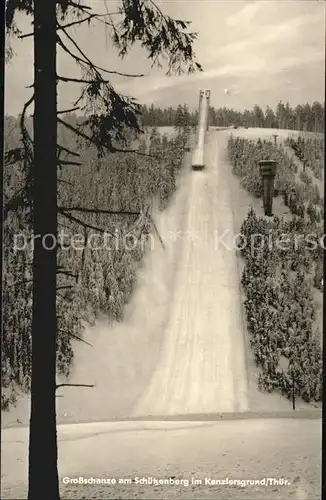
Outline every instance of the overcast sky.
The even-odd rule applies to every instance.
[[[100,66],[113,70],[135,73],[143,72],[148,76],[141,78],[115,78],[114,83],[118,91],[137,98],[143,104],[153,103],[162,107],[175,106],[179,103],[187,103],[192,109],[198,104],[198,89],[211,89],[211,104],[217,107],[225,105],[239,110],[258,104],[264,107],[268,104],[274,107],[279,100],[288,101],[293,105],[316,100],[324,102],[325,85],[325,2],[317,0],[275,1],[259,0],[254,2],[229,0],[158,0],[157,3],[164,12],[175,18],[192,21],[190,29],[199,33],[194,48],[199,62],[203,65],[204,71],[190,76],[172,77],[165,76],[163,70],[151,69],[146,53],[139,47],[135,47],[123,61],[118,60],[116,53],[101,24],[85,25],[79,28],[71,28],[70,32],[89,57]],[[14,58],[6,68],[6,113],[15,115],[20,112],[23,104],[31,94],[31,90],[25,88],[33,82],[33,39],[13,40]],[[58,54],[58,74],[65,76],[79,76],[79,71],[72,60],[59,49]],[[59,108],[69,108],[77,94],[76,84],[60,84],[59,89]],[[88,4],[96,11],[103,12],[105,2],[112,13],[116,10],[117,1],[89,0]],[[31,32],[30,19],[20,15],[17,19],[19,28],[24,32]],[[225,88],[229,89],[230,95],[224,93]]]

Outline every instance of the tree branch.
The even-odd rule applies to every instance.
[[[60,81],[67,83],[67,82],[74,83],[85,84],[89,84],[90,82],[89,80],[81,79],[83,78],[78,78],[64,77],[57,75],[57,80]],[[108,83],[108,81],[103,80],[103,83]],[[81,109],[78,107],[74,109]]]
[[[4,159],[5,166],[10,166],[24,159],[24,149],[22,148],[15,148],[9,150],[5,152]]]
[[[61,387],[86,387],[93,388],[94,386],[95,385],[83,384],[72,384],[62,383],[64,384],[60,384],[56,385],[56,389],[60,388]]]
[[[77,55],[70,51],[70,50],[63,42],[61,38],[57,34],[57,42],[60,47],[78,63],[80,64],[89,65],[89,64],[87,61],[83,60]]]
[[[57,272],[57,274],[61,274],[69,277],[77,278],[77,275],[63,269],[58,267]]]
[[[78,56],[70,53],[71,56],[79,59],[79,62],[83,62],[91,68],[97,72],[98,76],[102,78],[102,77],[99,71],[101,71],[107,74],[113,74],[126,77],[131,77],[136,78],[146,76],[143,74],[129,74],[123,73],[116,71],[108,70],[104,68],[98,66],[93,63],[75,41],[59,23],[57,23],[59,27],[84,59],[84,61]],[[65,46],[63,46],[63,43],[60,37],[58,37],[65,51],[70,50]]]
[[[158,236],[160,242],[164,250],[166,249],[166,248],[160,234],[154,221],[152,217],[150,216],[151,223],[153,224],[154,229]]]
[[[24,105],[20,119],[19,123],[20,127],[21,137],[21,141],[23,144],[24,151],[23,160],[23,167],[25,171],[26,175],[26,181],[24,189],[22,193],[22,202],[30,203],[31,193],[31,186],[33,179],[33,171],[34,159],[33,142],[27,129],[25,122],[27,110],[34,100],[35,94],[33,93],[31,97]],[[23,197],[26,196],[25,200]]]
[[[80,24],[88,20],[90,20],[89,18],[94,18],[92,17],[98,18],[107,16],[109,14],[89,14],[88,18],[82,19],[78,21],[73,22],[64,26],[66,29],[66,27],[70,27],[77,24]],[[92,7],[84,6],[81,5],[76,3],[69,0],[69,7],[72,7],[82,11],[83,12],[88,13],[91,9],[92,11]],[[33,36],[35,32],[31,32],[23,35],[19,35],[18,38],[22,39]],[[106,22],[105,24],[111,25],[110,24]],[[113,12],[112,15],[114,14]]]
[[[62,179],[58,179],[58,183],[61,183],[66,184],[70,186],[74,186],[74,184],[68,181]]]
[[[75,3],[73,0],[69,0],[69,6],[72,7],[76,8],[78,10],[82,10],[80,11],[85,12],[87,13],[92,10],[92,7],[90,7],[86,5],[80,5],[79,3]]]
[[[18,36],[19,39],[23,39],[25,38],[34,36],[34,32],[32,32],[22,35]]]
[[[60,154],[62,150],[63,151],[66,152],[71,155],[76,157],[80,157],[80,154],[70,150],[67,148],[61,145],[57,144],[57,148],[61,151],[59,151]]]
[[[58,159],[57,161],[58,165],[63,166],[82,166],[85,164],[78,162],[70,161],[60,160]]]
[[[60,212],[61,210],[65,212],[68,211],[76,211],[88,213],[104,214],[117,215],[139,216],[140,216],[142,212],[121,211],[113,211],[102,209],[91,209],[80,207],[59,207]]]
[[[24,197],[24,195],[26,192],[26,186],[27,188],[26,184],[24,187],[19,190],[16,194],[14,194],[12,198],[4,205],[3,210],[3,220],[5,221],[7,218],[10,212],[22,206]]]
[[[117,148],[114,146],[112,146],[113,151],[111,152],[118,153],[132,153],[137,155],[146,157],[148,158],[159,159],[159,156],[152,155],[148,153],[144,153],[139,151],[140,150],[130,150]]]
[[[78,45],[75,41],[63,27],[57,22],[58,25],[63,31],[66,36],[74,46],[85,59],[91,67],[94,67],[94,65],[92,62],[86,55]]]
[[[157,156],[146,153],[143,153],[137,150],[129,150],[117,148],[114,146],[105,146],[106,149],[111,153],[115,153],[119,152],[124,153],[133,153],[142,156],[155,159],[159,159],[159,157]],[[91,137],[77,129],[68,123],[63,120],[59,118],[58,117],[58,122],[62,124],[77,135],[81,137],[85,140],[90,142],[91,143],[96,145],[95,141]]]
[[[67,114],[75,111],[80,110],[80,107],[75,107],[70,109],[59,111],[57,111],[58,116],[60,114]]]
[[[113,237],[116,237],[117,239],[117,235],[114,234],[101,228],[96,227],[86,223],[75,217],[71,215],[60,209],[58,209],[58,212],[62,215],[66,217],[68,219],[82,226],[82,227],[92,229],[96,231],[100,232],[104,234],[109,234]]]
[[[64,227],[65,228],[69,230],[72,230],[72,227],[70,226],[68,226],[64,224],[59,221],[58,222],[58,226]]]
[[[62,300],[70,303],[72,301],[68,301],[67,297],[64,296],[59,293],[57,293],[57,298],[63,299]]]
[[[92,19],[104,16],[107,16],[107,14],[101,14],[103,15],[97,14],[89,14],[86,18],[78,20],[79,21],[74,21],[65,25],[61,25],[63,26],[59,28],[57,28],[58,30],[62,29],[66,29],[76,25],[84,24],[82,23],[86,22],[90,22]]]
[[[60,123],[70,130],[74,132],[77,136],[78,135],[84,139],[85,140],[94,143],[94,142],[91,137],[77,129],[68,123],[63,120],[59,118],[57,119],[58,123]]]
[[[58,331],[62,331],[61,332],[66,334],[76,339],[77,340],[82,342],[91,347],[93,347],[93,345],[89,343],[82,338],[70,332],[60,328],[58,328]]]
[[[64,29],[69,28],[73,26],[82,24],[82,23],[86,22],[90,23],[91,20],[94,19],[101,22],[107,26],[112,27],[114,28],[115,26],[113,22],[104,21],[100,18],[110,17],[114,15],[118,15],[121,13],[119,12],[113,12],[109,13],[110,12],[103,14],[89,14],[86,18],[78,20],[79,21],[74,21],[65,25],[62,25],[62,27],[57,29]]]

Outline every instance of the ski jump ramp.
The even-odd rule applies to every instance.
[[[202,170],[204,167],[204,157],[205,141],[206,133],[208,129],[208,121],[210,98],[210,90],[200,90],[199,95],[199,121],[197,131],[196,142],[192,160],[192,168],[195,170]]]
[[[197,172],[190,171],[186,183],[188,193],[179,252],[179,259],[169,314],[159,361],[148,385],[134,408],[133,416],[160,415],[197,414],[223,412],[248,411],[247,384],[244,349],[244,336],[239,288],[239,279],[234,244],[234,224],[226,171],[222,156],[225,144],[219,145],[216,131],[207,134],[205,150],[205,170]],[[198,144],[204,149],[200,134],[206,131],[206,118],[201,121]]]

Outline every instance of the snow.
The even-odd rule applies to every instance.
[[[61,425],[58,429],[59,451],[59,470],[62,498],[66,500],[83,498],[124,499],[140,498],[165,499],[212,499],[221,498],[255,500],[293,499],[316,500],[320,497],[321,469],[321,420],[312,419],[260,419],[190,422],[128,422]],[[2,499],[26,498],[27,458],[27,428],[4,430],[2,437]],[[168,479],[172,477],[189,481],[189,485],[160,485],[120,484],[112,485],[90,484],[86,485],[64,484],[64,478],[130,479],[148,477],[159,479]],[[238,486],[205,484],[205,479],[260,479],[266,477],[278,479],[283,478],[291,482],[288,486],[276,484],[268,486],[255,485],[242,487]],[[201,479],[203,484],[191,484],[191,478]]]

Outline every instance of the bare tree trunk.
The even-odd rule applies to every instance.
[[[57,460],[56,411],[55,405],[56,373],[56,340],[57,328],[56,307],[57,211],[57,172],[56,155],[57,133],[56,74],[56,0],[34,0],[34,86],[35,96],[34,123],[33,207],[34,252],[33,263],[33,304],[32,327],[32,371],[29,455],[29,483],[28,500],[43,498],[49,500],[59,500],[59,492]]]

